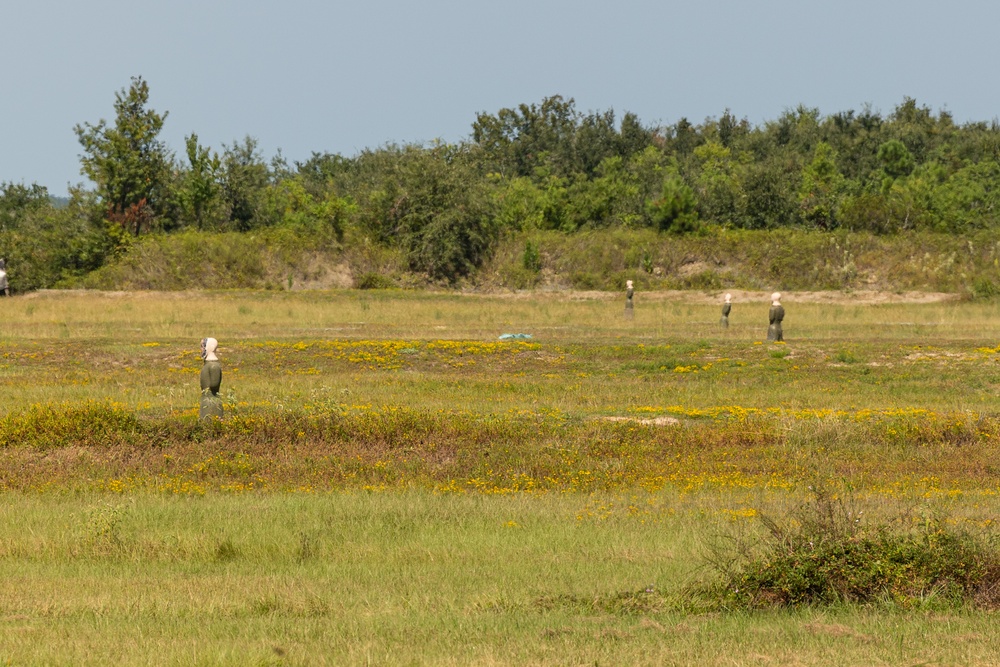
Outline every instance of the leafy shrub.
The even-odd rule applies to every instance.
[[[391,288],[396,286],[395,282],[387,276],[374,272],[368,272],[360,275],[355,282],[355,286],[359,289],[384,289]]]
[[[762,545],[756,550],[741,546],[740,552],[729,558],[714,558],[723,571],[722,582],[709,587],[710,597],[725,608],[751,608],[842,603],[886,603],[908,607],[928,602],[952,605],[969,602],[995,606],[1000,580],[1000,558],[981,537],[950,527],[939,518],[925,517],[919,522],[906,515],[895,522],[867,526],[863,521],[863,511],[857,510],[850,501],[817,487],[814,498],[784,523],[760,514],[768,533]]]
[[[683,289],[710,290],[722,289],[725,285],[726,281],[719,273],[713,270],[707,270],[693,274],[681,280]]]
[[[99,267],[113,251],[114,241],[109,232],[116,231],[89,217],[85,201],[75,197],[66,208],[44,207],[26,210],[19,215],[16,222],[10,222],[0,227],[0,247],[6,262],[12,291],[19,292],[55,287],[60,281],[68,282]]]
[[[974,282],[972,286],[972,294],[973,298],[980,298],[985,299],[994,297],[1000,294],[1000,288],[990,279],[986,277],[979,277]]]

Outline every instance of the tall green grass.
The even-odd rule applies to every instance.
[[[756,614],[693,614],[678,608],[670,594],[702,576],[690,554],[698,551],[705,535],[722,533],[733,521],[726,498],[711,497],[558,495],[543,498],[393,494],[337,494],[319,497],[271,495],[177,499],[144,495],[122,498],[5,495],[0,514],[0,600],[0,654],[14,664],[319,664],[625,664],[802,665],[955,663],[988,664],[997,658],[998,628],[990,615],[942,610],[853,610],[845,607]],[[631,515],[625,508],[630,502],[650,510]]]

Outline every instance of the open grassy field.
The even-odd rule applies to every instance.
[[[716,664],[721,665],[998,664],[1000,633],[991,608],[947,603],[934,589],[868,603],[737,612],[707,603],[691,592],[717,575],[719,550],[763,534],[759,515],[791,521],[819,484],[864,513],[864,522],[936,522],[991,537],[999,502],[1000,304],[899,295],[786,294],[785,344],[765,344],[768,301],[764,294],[738,293],[727,331],[718,327],[720,295],[695,293],[636,294],[635,320],[625,321],[621,295],[544,293],[491,296],[391,291],[102,294],[50,291],[0,301],[0,514],[0,658],[15,664]],[[226,420],[197,423],[199,341],[205,335],[220,340]],[[500,333],[532,333],[531,340],[499,342]]]

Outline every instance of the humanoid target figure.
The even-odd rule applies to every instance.
[[[772,303],[769,312],[769,326],[767,336],[768,341],[780,342],[783,341],[782,323],[785,313],[784,309],[780,302],[781,294],[776,292],[771,295]]]
[[[9,283],[6,271],[4,259],[0,259],[0,297],[10,296],[10,292]]]
[[[725,329],[729,327],[729,315],[731,311],[731,294],[727,293],[725,296],[725,300],[722,309],[722,315],[720,321],[720,326]]]
[[[626,293],[625,314],[625,318],[630,320],[634,318],[634,310],[633,297],[634,293],[633,282],[632,280],[626,280]]]
[[[199,419],[223,418],[223,405],[221,397],[218,395],[222,379],[222,369],[216,353],[218,346],[217,340],[213,338],[204,338],[201,343],[201,353],[204,361],[200,376],[201,395],[199,415]]]

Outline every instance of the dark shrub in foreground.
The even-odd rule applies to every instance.
[[[861,512],[855,511],[839,498],[818,492],[816,500],[790,519],[787,526],[762,516],[769,533],[760,548],[738,554],[723,566],[723,581],[708,588],[709,598],[726,608],[751,608],[842,603],[887,604],[909,607],[924,604],[949,606],[970,603],[991,608],[1000,605],[1000,557],[982,536],[948,525],[940,519],[903,517],[896,522],[869,527],[862,524]],[[717,564],[727,561],[715,558]]]

